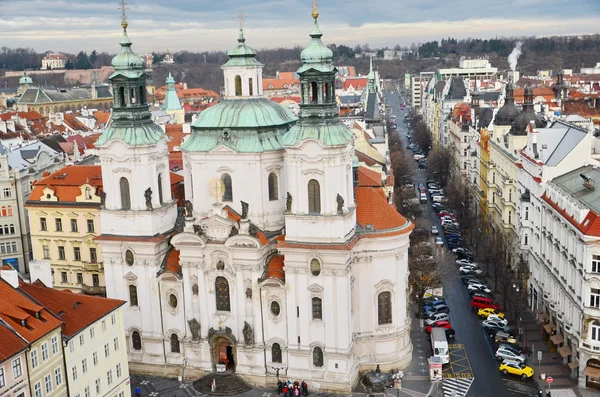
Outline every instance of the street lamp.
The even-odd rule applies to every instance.
[[[401,383],[403,376],[403,371],[398,371],[398,372],[393,374],[392,377],[394,380],[394,385],[396,389],[397,393],[397,397],[399,397],[399,392],[401,388]]]

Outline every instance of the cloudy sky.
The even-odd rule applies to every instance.
[[[349,0],[319,0],[320,22],[325,42],[351,45],[368,43],[373,47],[381,46],[406,45],[450,36],[455,38],[536,35],[599,33],[600,29],[600,0],[576,0],[568,2],[561,0],[373,0],[369,1]],[[245,34],[249,45],[259,49],[306,44],[311,26],[311,0],[128,0],[129,35],[137,52],[188,50],[192,51],[221,50],[230,48],[237,38],[238,14],[240,10],[245,14]],[[120,33],[120,19],[119,0],[0,0],[0,47],[30,47],[40,51],[50,50],[66,52],[89,51],[93,50],[117,52]]]

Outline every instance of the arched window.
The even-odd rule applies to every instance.
[[[253,94],[253,79],[251,78],[249,78],[248,88],[249,96],[252,96]]]
[[[125,93],[125,89],[124,87],[120,87],[119,90],[119,106],[124,107],[126,106]]]
[[[268,186],[269,200],[272,201],[278,200],[278,178],[276,174],[272,172],[272,173],[269,174],[268,179]]]
[[[130,192],[128,179],[124,177],[123,176],[120,180],[121,205],[121,209],[126,210],[127,210],[131,209]]]
[[[136,92],[135,88],[131,88],[130,91],[131,104],[136,104]]]
[[[222,179],[223,187],[224,191],[223,192],[222,201],[226,202],[230,202],[233,201],[232,186],[232,180],[230,175],[228,174],[223,174]]]
[[[282,361],[282,354],[280,345],[278,343],[274,343],[272,346],[272,362],[275,363],[281,363]]]
[[[227,279],[224,277],[220,276],[215,279],[216,306],[217,311],[230,311],[230,306],[229,285]]]
[[[134,350],[141,350],[142,346],[141,345],[141,339],[140,335],[138,331],[134,331],[132,334],[132,346]]]
[[[7,216],[7,208],[6,206],[2,206],[1,209],[1,216],[3,217]]]
[[[159,202],[162,206],[163,202],[163,198],[162,183],[162,174],[159,173],[158,178],[158,190]]]
[[[321,348],[316,346],[313,350],[313,365],[316,367],[323,367],[323,352]]]
[[[137,291],[137,287],[134,285],[129,285],[129,295],[130,305],[133,306],[138,306],[138,300]]]
[[[313,179],[308,182],[308,201],[309,213],[316,214],[321,214],[321,208],[320,187],[319,182]]]
[[[312,319],[322,320],[322,302],[321,298],[316,297],[312,297]]]
[[[325,83],[324,86],[324,94],[325,102],[330,102],[330,88],[329,83]]]
[[[9,234],[9,225],[7,224],[5,225],[4,226],[4,234]]]
[[[313,276],[319,276],[319,275],[321,271],[321,266],[320,262],[317,258],[313,258],[311,261],[310,266],[310,271]]]
[[[86,200],[88,200],[92,199],[91,189],[90,187],[86,187],[85,190],[85,196]]]
[[[12,206],[9,205],[7,208],[7,210],[8,216],[12,216],[13,215],[13,211]]]
[[[145,86],[141,85],[140,84],[139,90],[140,88],[140,97],[139,95],[140,100],[140,104],[144,104],[146,101],[146,90]]]
[[[242,81],[240,76],[236,74],[235,79],[235,96],[241,96],[242,94]]]
[[[15,234],[15,228],[14,224],[11,224],[10,227],[10,234]]]
[[[378,294],[378,325],[387,324],[392,324],[392,315],[391,294],[389,291],[385,291]]]
[[[171,348],[171,352],[174,353],[180,353],[180,343],[178,337],[175,333],[173,333],[170,338]]]
[[[318,102],[318,86],[316,82],[312,82],[310,83],[311,89],[311,103],[315,104],[316,103]]]
[[[41,108],[39,110],[40,115],[44,116],[42,115],[44,115],[44,110],[45,109]]]

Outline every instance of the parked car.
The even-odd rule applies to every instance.
[[[440,313],[448,313],[450,312],[450,308],[448,306],[444,305],[440,306],[437,306],[432,308],[424,313],[425,317],[429,318],[435,314]]]
[[[484,272],[483,271],[474,267],[470,266],[463,266],[459,268],[459,272],[462,274],[468,275],[466,274],[480,275]]]
[[[487,318],[488,321],[495,321],[502,324],[506,325],[508,324],[508,320],[507,320],[503,317],[501,317],[495,314],[490,314]],[[499,313],[503,316],[505,314],[501,313]]]
[[[494,336],[494,342],[498,343],[502,343],[514,345],[517,345],[518,343],[517,339],[509,333],[504,332],[502,331],[498,331]]]
[[[458,259],[460,260],[456,260],[456,264],[462,266],[468,266],[473,265],[474,262],[462,259]]]
[[[470,251],[468,249],[464,248],[458,248],[453,250],[453,252],[457,254],[472,255]]]
[[[480,292],[480,291],[486,294],[491,294],[491,289],[486,285],[478,283],[472,283],[467,286],[467,290],[474,293],[476,292]]]
[[[440,321],[449,321],[449,314],[447,313],[437,313],[430,318],[425,319],[424,323],[426,324],[424,325],[430,325],[433,323]]]
[[[439,232],[438,228],[436,227],[438,226],[433,225],[435,226],[431,226],[431,233],[435,235],[437,235]]]
[[[471,301],[471,305],[474,310],[478,310],[484,308],[492,308],[494,309],[499,310],[499,306],[495,303],[494,303],[492,299],[488,297],[474,295]]]
[[[446,338],[448,339],[452,339],[454,338],[456,333],[454,329],[452,328],[445,328]],[[430,342],[431,339],[430,334],[428,334],[427,337],[427,338]]]
[[[437,236],[435,240],[435,243],[439,246],[443,246],[444,244],[443,239],[439,236]]]
[[[482,317],[483,318],[487,318],[492,315],[496,316],[500,318],[504,318],[505,314],[501,312],[492,308],[483,308],[485,309],[480,309],[478,312],[478,316]]]
[[[466,275],[462,275],[461,278],[463,284],[467,284],[471,282],[479,283],[483,283],[483,281],[479,280],[476,275],[472,274],[464,274]]]
[[[494,335],[498,332],[504,332],[508,334],[509,334],[513,331],[510,327],[501,325],[498,324],[493,322],[488,322],[487,320],[482,322],[482,326],[490,335]]]
[[[482,321],[482,326],[483,326],[488,329],[495,328],[500,328],[507,327],[507,321],[505,320],[496,320],[489,319]],[[506,332],[508,331],[504,330],[502,331]]]
[[[498,343],[497,346],[497,348],[503,347],[505,348],[509,348],[513,350],[519,354],[523,353],[523,348],[519,345],[515,345],[507,343]]]
[[[431,333],[432,328],[448,328],[446,329],[452,328],[450,323],[449,322],[444,320],[445,321],[439,321],[427,326],[426,326],[425,330],[427,333]]]
[[[435,307],[440,306],[447,306],[447,304],[445,300],[439,299],[440,300],[435,300],[431,302],[427,303],[424,303],[423,306],[422,311],[425,312],[430,310]]]
[[[534,369],[522,363],[514,361],[509,361],[505,360],[500,364],[499,369],[504,375],[511,374],[519,376],[523,379],[531,378],[534,374]]]
[[[525,363],[527,359],[527,357],[523,354],[519,353],[512,349],[511,348],[499,347],[495,353],[495,357],[500,360],[504,360],[517,361],[521,363]]]

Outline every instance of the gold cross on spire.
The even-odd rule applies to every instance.
[[[128,25],[126,18],[126,11],[128,8],[126,5],[126,4],[125,0],[121,0],[120,8],[122,15],[122,27],[125,29]]]
[[[240,10],[237,15],[239,22],[239,26],[241,31],[243,28],[245,17],[245,16],[241,10]]]
[[[312,5],[312,16],[315,20],[317,19],[319,15],[318,10],[317,0],[313,0]]]

